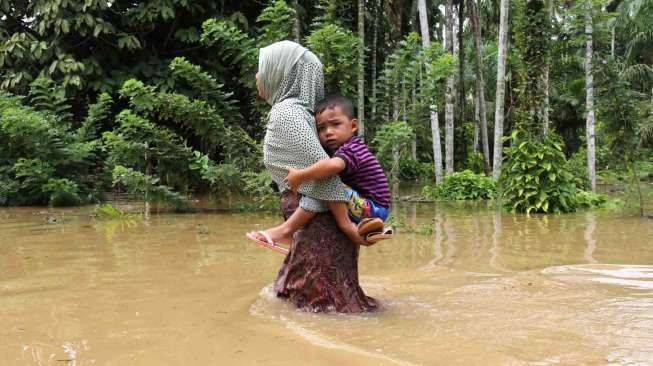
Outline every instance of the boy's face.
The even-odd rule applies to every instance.
[[[351,119],[342,111],[341,107],[338,106],[326,109],[315,117],[316,119],[317,129],[321,143],[324,146],[331,150],[336,150],[353,136],[357,129],[358,122],[356,118]]]

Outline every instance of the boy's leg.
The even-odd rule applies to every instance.
[[[351,188],[347,188],[345,191],[345,194],[348,200],[347,203],[347,207],[350,219],[355,223],[359,223],[363,218],[369,217],[369,206],[366,200],[359,195],[358,192]]]
[[[387,219],[389,213],[388,209],[377,204],[372,200],[361,197],[358,192],[348,187],[345,192],[346,196],[348,199],[348,209],[351,220],[357,223],[366,218],[378,218],[384,221]]]
[[[358,233],[357,226],[351,220],[349,216],[347,202],[328,202],[329,208],[334,216],[338,226],[343,233],[345,233],[350,240],[356,244],[361,245],[368,245],[365,241]]]
[[[293,240],[294,233],[311,220],[315,215],[315,213],[298,207],[293,214],[285,221],[280,225],[266,230],[266,231],[273,241],[275,243],[279,243],[291,245]],[[267,240],[259,233],[253,233],[253,235],[260,240],[265,241]]]

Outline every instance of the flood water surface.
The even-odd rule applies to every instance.
[[[294,364],[335,365],[653,365],[653,220],[616,212],[589,212],[560,216],[528,216],[503,213],[485,207],[416,205],[397,208],[407,225],[418,230],[413,233],[399,229],[395,239],[361,250],[360,281],[367,293],[383,302],[385,310],[379,314],[333,315],[306,313],[275,297],[271,285],[284,257],[249,243],[243,235],[248,230],[267,227],[281,220],[278,215],[219,213],[153,215],[148,219],[92,219],[91,208],[62,210],[18,208],[0,211],[0,365],[289,365]]]

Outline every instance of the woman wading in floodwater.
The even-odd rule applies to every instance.
[[[359,245],[353,242],[339,228],[326,202],[345,202],[344,187],[337,175],[320,181],[303,184],[299,190],[300,194],[291,193],[284,182],[288,167],[304,168],[328,156],[321,146],[317,135],[313,113],[314,106],[323,96],[323,76],[322,65],[315,55],[297,43],[283,40],[261,49],[259,56],[259,72],[257,76],[258,94],[272,106],[268,117],[264,148],[264,163],[282,192],[280,203],[286,221],[298,208],[315,212],[316,216],[296,232],[290,251],[286,256],[275,283],[277,296],[287,299],[303,310],[318,312],[365,312],[378,310],[380,306],[376,300],[365,295],[358,282],[358,261]],[[266,238],[255,238],[266,242]],[[346,229],[341,223],[340,228]]]

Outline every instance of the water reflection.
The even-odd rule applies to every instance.
[[[595,214],[591,213],[587,213],[585,216],[586,221],[586,225],[584,233],[584,238],[587,245],[585,251],[584,257],[587,262],[592,263],[597,263],[596,259],[593,256],[596,249],[596,241],[594,237],[594,233],[596,229],[596,219]]]
[[[502,213],[499,211],[495,211],[492,216],[492,246],[490,250],[490,266],[502,272],[507,272],[509,271],[499,264],[499,246],[501,241],[502,225]]]

